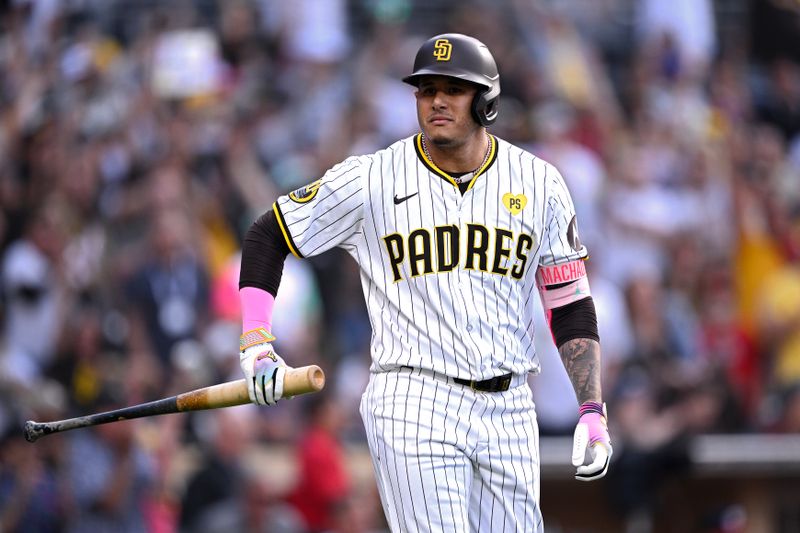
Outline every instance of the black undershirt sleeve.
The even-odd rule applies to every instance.
[[[551,310],[550,327],[558,349],[565,343],[573,339],[584,338],[592,339],[599,342],[599,337],[595,307],[592,296],[588,297]]]
[[[286,256],[291,252],[280,229],[275,213],[270,209],[251,225],[245,235],[242,250],[242,257],[239,282],[239,288],[248,287],[261,288],[276,297],[281,278]]]

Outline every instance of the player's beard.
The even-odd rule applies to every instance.
[[[450,151],[459,148],[465,144],[464,140],[459,140],[451,136],[436,134],[430,135],[426,134],[426,139],[439,150]]]
[[[451,133],[447,133],[436,131],[432,133],[424,131],[425,136],[428,141],[438,149],[444,151],[454,151],[463,147],[468,143],[472,136],[477,134],[481,127],[476,124],[462,135],[458,135],[457,132]]]

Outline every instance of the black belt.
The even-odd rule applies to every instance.
[[[455,383],[467,386],[476,391],[483,392],[501,392],[509,390],[512,378],[512,373],[507,374],[479,381],[473,380],[469,380],[458,378],[452,378]]]

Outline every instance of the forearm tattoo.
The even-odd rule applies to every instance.
[[[592,339],[578,338],[566,342],[558,349],[568,376],[574,387],[579,405],[588,401],[602,402],[600,354],[600,346],[598,342]]]

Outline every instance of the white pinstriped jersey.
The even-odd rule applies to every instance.
[[[462,196],[455,181],[424,156],[418,133],[374,154],[348,158],[311,185],[277,199],[274,210],[292,253],[300,257],[314,256],[339,245],[360,264],[362,284],[373,331],[371,346],[373,371],[384,371],[403,366],[432,370],[450,376],[480,380],[508,373],[539,372],[533,339],[537,265],[557,265],[588,256],[576,235],[574,206],[561,175],[552,165],[517,147],[491,135],[490,156]]]

